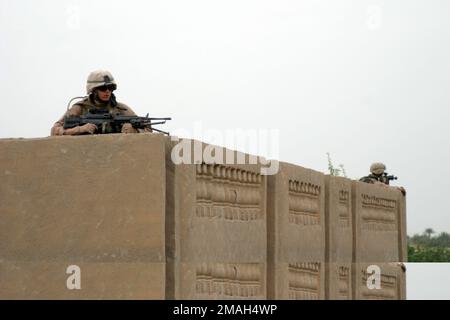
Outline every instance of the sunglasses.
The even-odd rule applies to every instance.
[[[107,90],[111,91],[111,92],[115,90],[115,86],[113,85],[106,85],[98,87],[96,89],[103,92]]]

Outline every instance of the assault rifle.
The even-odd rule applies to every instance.
[[[391,184],[390,183],[390,181],[391,181],[399,179],[397,177],[393,175],[389,175],[385,172],[386,173],[383,173],[379,179],[379,181],[387,185]]]
[[[125,116],[118,114],[111,113],[106,109],[90,109],[87,114],[75,117],[65,117],[64,122],[64,129],[72,128],[90,123],[96,125],[98,134],[115,133],[120,133],[124,124],[127,123],[131,124],[134,129],[143,129],[148,128],[153,131],[159,132],[168,135],[170,133],[153,127],[153,126],[158,125],[165,124],[167,120],[171,120],[171,118],[150,118],[147,113],[146,117],[132,116]],[[106,130],[109,126],[110,130]]]

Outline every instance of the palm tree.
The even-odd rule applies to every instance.
[[[431,235],[435,233],[435,232],[432,228],[428,228],[423,232],[428,236],[426,237],[431,238]]]

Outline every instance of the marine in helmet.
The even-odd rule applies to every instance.
[[[105,70],[96,70],[89,74],[86,85],[86,90],[87,96],[73,99],[81,99],[69,108],[61,119],[58,120],[53,126],[51,130],[51,135],[68,135],[93,134],[98,129],[95,125],[90,123],[72,128],[64,129],[64,119],[66,116],[71,117],[83,115],[92,109],[106,109],[111,112],[126,116],[136,116],[135,112],[130,107],[123,103],[117,102],[113,92],[117,89],[117,84],[114,78],[110,72]],[[132,125],[127,123],[122,126],[122,133],[134,133],[143,132],[149,130],[138,130],[132,127]]]
[[[372,173],[367,176],[361,178],[360,181],[368,183],[377,184],[377,183],[384,184],[381,182],[381,178],[384,173],[386,169],[386,166],[382,163],[380,163],[376,162],[378,163],[373,163],[370,168],[370,172]]]
[[[383,174],[384,176],[386,170],[386,166],[382,163],[376,162],[377,163],[373,163],[370,167],[370,171],[371,173],[367,176],[362,177],[360,180],[362,182],[374,184],[386,187],[390,187],[390,186],[384,183],[383,180]],[[405,196],[406,194],[406,190],[402,187],[394,187],[401,191]]]

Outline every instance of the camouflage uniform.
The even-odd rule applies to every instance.
[[[361,178],[360,181],[367,183],[380,185],[384,187],[389,187],[389,185],[383,182],[381,178],[382,178],[384,173],[386,169],[386,166],[382,163],[373,163],[370,168],[370,172],[372,173],[367,176]],[[406,190],[402,187],[392,187],[401,191],[404,196],[406,195]]]
[[[109,102],[101,106],[96,105],[91,96],[85,98],[81,101],[74,104],[64,115],[64,116],[55,123],[52,129],[52,135],[62,135],[64,130],[63,128],[64,124],[64,117],[68,116],[69,117],[84,115],[91,109],[107,109],[111,113],[118,114],[126,116],[136,116],[135,112],[129,107],[125,104],[116,102],[113,95],[112,98]],[[108,127],[106,129],[106,133],[113,133],[112,128]]]
[[[135,112],[125,104],[117,102],[115,96],[111,93],[110,101],[99,101],[96,97],[97,92],[96,89],[103,86],[111,86],[114,92],[117,88],[117,84],[109,71],[103,70],[96,70],[89,74],[86,85],[86,92],[88,96],[81,98],[84,99],[76,103],[69,109],[67,111],[62,118],[57,121],[53,126],[51,130],[51,135],[65,135],[64,124],[64,117],[74,117],[84,115],[91,109],[105,109],[112,113],[127,116],[136,116]],[[151,129],[141,129],[137,130],[129,127],[128,132],[151,132]],[[113,128],[107,126],[103,128],[105,133],[114,133]],[[123,127],[121,132],[127,132]],[[80,134],[75,132],[74,134]]]
[[[381,178],[386,169],[386,166],[382,163],[373,163],[370,168],[370,170],[371,174],[367,176],[361,178],[360,181],[373,184],[383,183],[381,180]]]
[[[377,182],[380,182],[380,176],[374,174],[370,174],[370,175],[363,177],[359,180],[359,181],[373,184]]]

